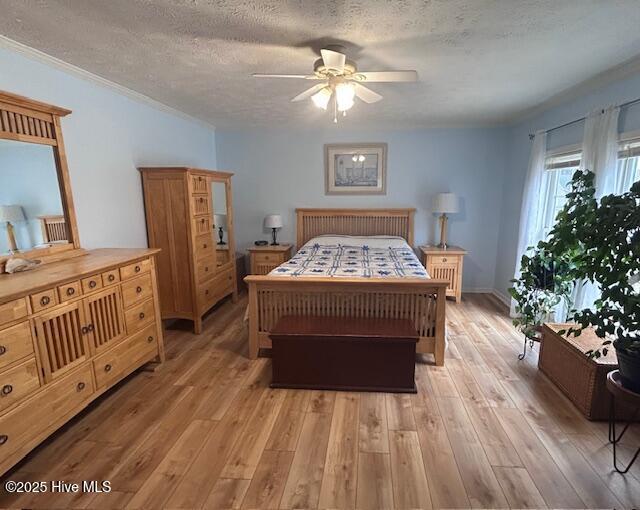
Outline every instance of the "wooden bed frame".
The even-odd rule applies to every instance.
[[[245,278],[249,292],[249,355],[253,360],[258,356],[259,348],[271,348],[269,333],[282,315],[314,315],[344,317],[408,318],[413,321],[420,338],[417,347],[417,352],[434,354],[436,365],[444,365],[445,339],[445,313],[447,280],[412,278],[347,278],[252,275]],[[301,246],[314,237],[324,234],[363,235],[391,235],[403,237],[412,246],[415,209],[297,209],[297,247]]]

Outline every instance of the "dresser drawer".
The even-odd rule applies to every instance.
[[[120,276],[119,269],[112,269],[114,270],[107,271],[103,273],[102,274],[102,278],[103,286],[111,285],[120,281]]]
[[[78,297],[82,294],[80,281],[75,281],[62,285],[58,286],[58,293],[60,302],[62,302]]]
[[[56,289],[50,289],[34,294],[30,296],[33,312],[38,312],[42,310],[50,308],[57,305],[58,301]]]
[[[0,370],[12,363],[33,354],[34,352],[30,324],[26,321],[0,331]]]
[[[209,215],[205,215],[203,216],[198,216],[193,219],[193,227],[195,235],[207,234],[212,233],[212,221]]]
[[[214,253],[214,241],[212,235],[209,233],[200,235],[195,238],[195,247],[196,259],[199,260],[204,259],[202,258],[212,257]]]
[[[98,274],[81,280],[82,288],[83,292],[86,293],[92,292],[101,289],[103,286],[102,278],[100,274]]]
[[[122,294],[124,307],[128,308],[148,298],[152,297],[152,286],[151,275],[148,273],[141,276],[123,283],[122,286]]]
[[[212,255],[211,257],[200,260],[197,262],[196,267],[197,281],[201,282],[211,279],[215,274],[215,270],[216,266],[215,259]]]
[[[140,329],[155,321],[154,308],[154,303],[151,299],[125,310],[125,319],[128,335]]]
[[[193,214],[195,215],[210,214],[210,202],[208,194],[201,194],[199,195],[193,195],[191,199],[192,200]]]
[[[29,395],[38,388],[40,387],[40,383],[35,358],[32,358],[27,361],[7,371],[0,373],[0,413]]]
[[[149,259],[145,259],[138,262],[120,268],[120,274],[122,281],[139,275],[146,272],[149,272],[151,268],[151,263]]]
[[[109,385],[127,375],[134,370],[139,367],[144,360],[149,359],[157,355],[158,351],[156,332],[156,326],[152,325],[120,343],[113,349],[106,353],[95,358],[93,362],[97,386],[100,389]]]
[[[0,418],[0,459],[6,458],[22,449],[27,450],[34,446],[49,435],[68,418],[69,414],[78,410],[88,403],[94,392],[91,366],[87,364],[81,368],[49,385],[32,398],[26,400]]]
[[[0,326],[7,323],[20,319],[28,315],[27,302],[25,298],[20,298],[20,299],[8,302],[0,305]]]

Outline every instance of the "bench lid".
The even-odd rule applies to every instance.
[[[274,335],[299,336],[334,336],[353,337],[418,339],[419,336],[412,321],[407,319],[367,318],[354,318],[323,316],[303,316],[290,315],[281,317],[269,334]]]

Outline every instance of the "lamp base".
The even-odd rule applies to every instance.
[[[278,246],[279,244],[277,241],[277,228],[272,228],[272,241],[271,246]]]
[[[441,228],[440,231],[440,242],[438,246],[438,247],[442,249],[446,249],[447,247],[447,218],[446,214],[443,213],[440,217]]]

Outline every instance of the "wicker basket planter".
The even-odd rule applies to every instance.
[[[575,405],[585,417],[591,420],[607,420],[609,415],[609,407],[610,397],[606,387],[606,377],[609,372],[618,368],[615,350],[611,347],[607,355],[596,360],[588,358],[584,353],[601,345],[602,339],[598,338],[592,330],[586,330],[578,337],[568,337],[559,335],[557,331],[569,328],[569,324],[545,324],[542,329],[542,334],[538,367]],[[616,405],[618,418],[629,418],[632,414],[630,409]]]

